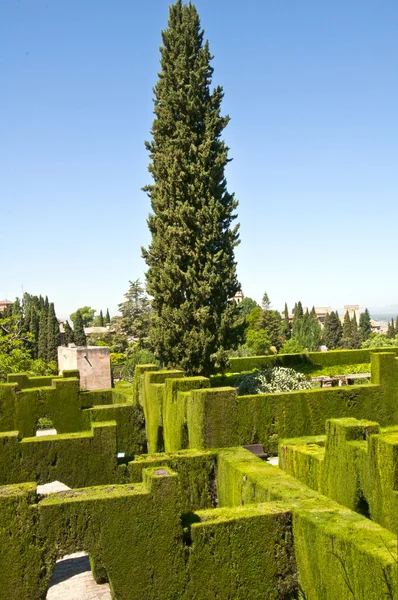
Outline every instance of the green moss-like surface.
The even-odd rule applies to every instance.
[[[371,354],[380,352],[384,353],[387,349],[382,348],[378,349],[343,350],[324,352],[312,352],[300,354],[280,355],[273,355],[254,357],[234,357],[230,358],[230,372],[235,373],[239,373],[256,369],[269,368],[277,366],[298,368],[303,366],[311,368],[317,368],[322,369],[329,366],[358,364],[371,362]],[[398,356],[398,347],[390,347],[388,351]]]
[[[70,487],[91,485],[115,481],[117,477],[116,442],[116,422],[93,424],[92,432],[85,432],[39,437],[25,438],[19,441],[17,432],[4,433],[0,435],[0,485],[12,484],[27,481],[35,481],[41,484],[56,480],[61,481]]]
[[[176,453],[161,453],[138,456],[135,461],[128,463],[128,469],[129,479],[133,482],[141,482],[143,469],[157,466],[161,467],[167,466],[179,475],[182,509],[184,513],[196,510],[214,507],[217,502],[216,469],[216,451],[205,451],[183,450]]]

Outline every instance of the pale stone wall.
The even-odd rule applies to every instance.
[[[60,373],[64,370],[78,369],[80,374],[80,384],[82,389],[94,390],[99,389],[109,389],[111,386],[110,352],[109,347],[101,347],[90,346],[86,347],[58,347],[58,364]]]

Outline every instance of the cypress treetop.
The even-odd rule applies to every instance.
[[[150,198],[153,213],[147,218],[152,240],[148,249],[143,249],[143,256],[147,264],[147,291],[153,298],[153,314],[150,331],[150,341],[156,354],[165,365],[182,367],[187,373],[210,374],[223,351],[235,345],[239,338],[242,319],[235,304],[230,300],[240,288],[237,278],[234,249],[238,242],[238,226],[232,227],[238,201],[228,192],[224,171],[228,161],[228,149],[221,136],[229,120],[229,116],[221,116],[222,88],[210,89],[213,70],[210,63],[212,59],[195,6],[178,0],[170,9],[168,28],[162,32],[161,71],[154,89],[154,118],[152,130],[152,141],[145,143],[151,158],[149,170],[154,182],[145,188]]]

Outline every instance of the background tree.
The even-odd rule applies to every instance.
[[[253,308],[259,307],[258,303],[256,301],[249,297],[245,297],[237,306],[239,311],[241,315],[245,317],[249,315]]]
[[[57,362],[58,358],[58,346],[60,346],[60,341],[59,324],[55,314],[54,303],[50,303],[49,307],[47,323],[47,352],[46,361],[53,361]]]
[[[43,360],[47,360],[48,336],[48,303],[43,303],[43,307],[40,312],[39,325],[38,352],[38,358]]]
[[[293,313],[292,332],[293,337],[295,334],[295,329],[297,325],[302,319],[304,315],[304,313],[301,301],[300,301],[295,304],[295,305]]]
[[[296,317],[296,321],[293,325],[293,334],[292,338],[296,341],[299,346],[303,347],[308,351],[317,351],[319,347],[321,335],[321,327],[319,323],[314,309],[309,313],[308,308],[301,318]]]
[[[263,310],[260,321],[260,328],[265,330],[270,340],[272,346],[274,346],[278,351],[282,346],[285,343],[286,339],[283,333],[284,323],[281,316],[279,312],[275,310]]]
[[[79,311],[83,324],[84,327],[88,327],[91,326],[93,321],[96,310],[91,308],[90,306],[83,306],[69,316],[71,320],[75,325],[75,321],[77,317],[77,314]]]
[[[289,318],[289,313],[287,303],[285,302],[284,310],[283,315],[283,334],[286,340],[288,340],[291,338],[292,326],[292,325]]]
[[[195,6],[178,1],[170,7],[168,28],[162,32],[161,71],[154,89],[154,120],[152,130],[152,141],[146,144],[151,160],[149,167],[154,183],[144,188],[150,197],[153,214],[147,219],[152,241],[147,250],[143,249],[143,256],[148,266],[146,277],[148,293],[153,297],[154,316],[151,321],[150,338],[155,354],[166,365],[183,367],[188,373],[208,374],[215,370],[214,358],[216,354],[234,346],[240,338],[243,320],[232,298],[240,288],[237,278],[234,249],[238,242],[238,227],[232,227],[238,201],[228,192],[224,171],[228,161],[228,149],[221,136],[230,118],[220,115],[223,92],[221,87],[210,90],[213,69],[210,64],[212,58]]]
[[[369,337],[372,331],[371,325],[371,321],[369,312],[367,308],[365,308],[365,311],[361,313],[359,323],[359,339],[360,343],[365,342]]]
[[[343,348],[350,349],[352,348],[352,328],[351,321],[348,310],[347,310],[345,314],[343,324],[342,337],[340,342],[340,346]]]
[[[263,310],[269,310],[271,306],[271,302],[267,293],[268,292],[264,292],[262,299],[262,305],[261,305]]]
[[[111,320],[109,312],[109,309],[107,308],[105,320],[106,325],[110,324]]]
[[[327,314],[325,319],[324,328],[322,334],[322,340],[323,344],[327,346],[328,349],[334,349],[339,347],[342,335],[342,327],[341,323],[340,318],[337,311],[336,312],[332,312]]]
[[[122,332],[137,339],[141,349],[144,345],[144,340],[148,338],[151,309],[151,304],[143,286],[141,284],[139,279],[133,281],[129,281],[130,286],[127,292],[124,296],[126,300],[118,305],[118,310],[122,313],[122,318],[120,322],[121,333]]]
[[[74,329],[74,341],[77,346],[86,346],[87,343],[84,329],[84,325],[82,315],[78,309],[75,314]]]
[[[70,344],[74,343],[74,333],[68,321],[65,321],[64,323],[64,327],[65,341],[67,346]]]
[[[386,334],[387,338],[391,339],[395,337],[396,334],[395,327],[394,319],[392,318],[390,322],[388,324],[387,332]]]
[[[353,317],[351,321],[351,345],[352,349],[357,349],[360,347],[359,336],[358,326],[355,313],[354,313]]]

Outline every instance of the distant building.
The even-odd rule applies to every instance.
[[[319,322],[323,328],[325,322],[326,316],[332,312],[330,307],[315,307],[315,312]]]
[[[371,319],[370,322],[372,333],[381,333],[382,326],[381,323],[378,322]]]
[[[244,295],[242,291],[240,290],[239,290],[232,299],[237,304],[239,304],[244,299]]]
[[[6,299],[3,300],[0,300],[0,312],[2,312],[7,308],[13,304],[14,303]]]
[[[345,314],[348,312],[350,319],[351,321],[355,315],[357,324],[359,324],[360,313],[359,309],[359,305],[345,305],[344,308],[344,313],[341,319],[343,322]]]

